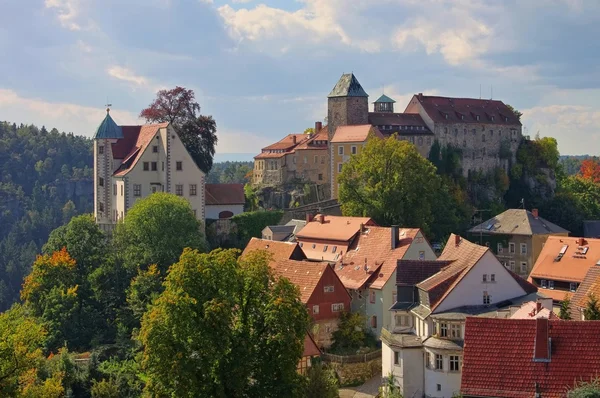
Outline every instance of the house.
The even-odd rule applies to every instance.
[[[489,246],[503,264],[524,278],[528,276],[549,236],[568,236],[568,231],[540,217],[537,208],[530,211],[523,209],[510,209],[470,229],[470,238],[481,245]]]
[[[597,262],[596,264],[590,267],[583,280],[572,297],[570,303],[570,311],[571,319],[576,320],[585,320],[584,312],[591,294],[596,298],[600,299],[600,262]]]
[[[548,398],[565,397],[568,389],[573,388],[577,381],[589,381],[600,374],[600,335],[597,322],[549,320],[544,318],[538,318],[534,320],[522,319],[494,319],[470,317],[466,321],[466,327],[460,392],[464,398],[529,398],[533,397]]]
[[[266,226],[262,231],[262,238],[267,240],[284,241],[292,241],[292,242],[296,240],[296,234],[306,225],[306,221],[302,220],[292,219],[284,225]]]
[[[332,194],[332,198],[338,198],[338,177],[342,170],[343,164],[349,160],[351,156],[359,154],[369,138],[374,137],[383,139],[383,135],[379,132],[378,128],[368,124],[363,125],[341,126],[337,127],[334,135],[330,142],[331,142],[333,164],[331,186]]]
[[[168,192],[184,198],[189,202],[197,219],[205,221],[205,175],[197,165],[179,138],[178,134],[169,123],[150,124],[139,126],[118,126],[110,115],[108,108],[106,115],[93,137],[94,165],[94,214],[97,224],[102,230],[111,231],[119,220],[123,219],[136,201],[156,192]]]
[[[376,224],[370,217],[346,217],[317,214],[314,218],[309,215],[305,226],[296,234],[296,238],[300,246],[308,259],[316,261],[328,261],[334,263],[338,261],[348,249],[355,237],[364,226]]]
[[[321,353],[313,338],[311,337],[310,333],[307,332],[305,336],[303,353],[300,362],[298,363],[297,370],[299,374],[305,375],[308,371],[308,370],[312,365],[314,358],[320,357]]]
[[[382,376],[387,377],[392,373],[404,396],[451,397],[460,390],[461,367],[463,352],[463,340],[466,318],[473,315],[486,317],[507,316],[507,307],[536,299],[536,288],[502,265],[488,247],[477,245],[452,233],[439,259],[432,261],[424,261],[421,270],[417,264],[399,262],[397,272],[397,302],[389,309],[392,313],[390,328],[382,328]]]
[[[300,289],[301,300],[306,306],[313,321],[311,333],[318,347],[330,347],[332,334],[338,327],[340,313],[349,310],[351,297],[328,262],[317,262],[286,260],[279,260],[271,263],[275,273],[279,276],[287,278]]]
[[[205,184],[206,212],[206,219],[227,219],[244,212],[245,199],[244,188],[244,184]]]
[[[571,296],[577,291],[579,286],[584,280],[589,270],[600,261],[600,239],[582,238],[555,236],[549,236],[527,280],[537,286],[542,294],[553,299],[556,304],[560,303],[566,296]]]
[[[259,250],[265,251],[271,255],[271,264],[285,260],[295,260],[300,261],[306,259],[306,256],[297,243],[289,242],[283,242],[259,239],[253,237],[245,248],[241,255],[243,257],[254,251]]]
[[[393,227],[364,226],[335,266],[335,271],[352,297],[352,312],[358,312],[365,316],[367,322],[367,326],[376,337],[380,335],[382,327],[390,328],[389,308],[396,302],[396,269],[398,260],[411,260],[424,261],[436,259],[436,255],[420,229],[413,229]]]
[[[553,300],[550,298],[540,298],[536,301],[531,301],[523,303],[520,307],[510,307],[510,319],[535,319],[539,318],[554,319],[559,319],[553,309]]]
[[[304,141],[295,147],[295,152],[292,159],[296,166],[296,170],[295,177],[304,181],[321,185],[329,183],[329,176],[330,172],[328,150],[329,144],[327,132],[327,126],[323,127],[321,122],[315,122],[314,132],[309,139]]]

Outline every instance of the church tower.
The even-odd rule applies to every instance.
[[[113,220],[113,194],[112,189],[113,161],[112,144],[123,138],[123,133],[121,127],[116,124],[110,115],[110,109],[107,109],[106,116],[96,131],[93,137],[94,144],[94,213],[97,223],[101,229],[108,230],[112,228]]]
[[[391,113],[395,112],[394,111],[394,105],[395,101],[389,97],[384,94],[382,94],[374,103],[374,112]]]
[[[333,89],[328,96],[328,113],[327,117],[328,129],[328,138],[330,145],[330,175],[331,195],[334,196],[333,178],[334,174],[334,156],[331,141],[338,126],[353,125],[360,125],[369,124],[368,119],[368,95],[357,80],[353,73],[348,74],[343,74]]]

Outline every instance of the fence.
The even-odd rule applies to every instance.
[[[360,354],[344,356],[326,353],[321,354],[321,358],[326,362],[345,364],[354,363],[362,363],[371,361],[377,359],[381,358],[381,354],[382,350],[378,349],[379,350],[374,351],[364,354]]]

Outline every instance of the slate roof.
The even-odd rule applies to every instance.
[[[368,94],[364,90],[352,72],[349,74],[343,74],[332,90],[328,96],[329,98],[338,97],[368,97]]]
[[[451,350],[460,351],[463,349],[462,342],[460,339],[455,341],[450,339],[439,338],[431,336],[423,341],[423,346],[428,348],[437,349]]]
[[[110,115],[108,108],[107,110],[106,116],[98,127],[93,137],[95,139],[123,139],[123,133],[121,127],[116,124]]]
[[[582,309],[586,307],[589,295],[591,294],[600,299],[600,265],[591,266],[579,287],[578,287],[576,292],[571,299],[570,311],[571,313],[571,319],[576,320],[581,320]]]
[[[265,227],[268,228],[274,233],[285,233],[289,234],[293,233],[293,232],[295,228],[293,225],[274,225],[273,226],[269,226]]]
[[[600,374],[600,331],[597,321],[568,321],[539,319],[531,320],[497,319],[468,317],[466,321],[461,386],[461,394],[468,396],[510,398],[534,398],[536,383],[541,397],[547,398],[564,397],[567,389],[574,386],[575,381],[588,381]],[[533,361],[537,344],[540,352],[547,338],[551,339],[551,351],[549,361]]]
[[[548,221],[541,217],[536,217],[529,211],[522,209],[510,209],[470,229],[469,232],[473,233],[496,234],[521,235],[536,235],[540,234],[544,235],[561,233],[565,234],[569,232],[561,227]]]
[[[416,99],[421,105],[431,119],[437,123],[465,123],[509,125],[516,125],[521,126],[520,122],[514,114],[502,101],[496,100],[464,98],[457,98],[434,96],[425,96],[421,94],[413,96],[411,102]],[[410,102],[407,109],[411,106]]]
[[[531,282],[533,278],[547,279],[551,280],[582,283],[589,269],[597,264],[600,260],[600,239],[567,237],[563,236],[550,236],[546,241],[533,267],[528,279]],[[567,247],[562,255],[560,253],[563,249],[563,247]]]
[[[440,271],[443,268],[451,264],[453,261],[428,260],[430,261],[420,260],[406,260],[398,259],[397,264],[396,285],[412,286],[416,285]]]
[[[205,195],[206,205],[237,205],[245,203],[244,184],[205,184]]]
[[[271,265],[276,275],[287,278],[292,283],[298,287],[300,291],[302,303],[306,304],[312,295],[322,276],[329,264],[325,262],[296,261],[296,260],[283,259],[272,262]]]
[[[287,260],[291,258],[298,245],[297,243],[266,240],[252,237],[248,244],[242,253],[242,257],[255,250],[262,250],[266,251],[272,255],[272,262]]]
[[[583,220],[583,225],[584,237],[595,238],[600,238],[600,220],[585,220],[584,222]]]
[[[124,156],[122,164],[114,173],[115,176],[123,176],[133,169],[160,128],[166,128],[170,124],[166,122],[165,123],[151,124],[140,126],[122,126],[124,132],[126,130],[129,137],[121,143],[120,140],[116,144],[112,146],[114,159],[118,153],[120,155],[127,151],[126,145],[130,145],[128,153]],[[115,146],[118,149],[115,151]],[[135,141],[133,138],[135,135]]]
[[[373,126],[369,124],[363,125],[349,125],[341,126],[337,127],[331,142],[336,143],[362,142],[366,141],[370,133],[380,138],[384,137],[381,133],[378,128]]]
[[[396,101],[387,96],[388,95],[383,94],[373,103],[395,103]]]

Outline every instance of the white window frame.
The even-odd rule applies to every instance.
[[[338,148],[338,155],[344,155],[344,147],[340,145]]]
[[[497,243],[497,253],[503,253],[503,246],[501,242]]]
[[[528,265],[527,267],[527,262],[520,262],[520,273],[523,274],[527,272],[527,271]]]
[[[448,337],[448,324],[444,322],[440,323],[439,324],[439,333],[440,337]]]
[[[490,277],[490,282],[496,282],[495,278],[495,274],[491,274]]]
[[[324,288],[324,292],[326,293],[330,293],[334,292],[334,285],[325,285]]]
[[[369,301],[372,305],[373,304],[376,302],[376,292],[373,290],[369,290]]]
[[[526,255],[528,251],[527,246],[527,244],[525,243],[521,243],[520,246],[520,254],[525,255]]]
[[[100,154],[104,154],[104,147],[105,146],[101,145],[99,146],[98,147],[98,153]]]
[[[133,196],[136,197],[141,197],[141,184],[133,184]]]
[[[483,274],[482,277],[482,282],[486,283],[487,281],[487,274]]]
[[[434,369],[437,370],[443,371],[444,370],[443,363],[443,355],[439,354],[434,354]]]
[[[400,352],[396,351],[392,351],[394,352],[394,365],[399,366],[400,364]]]
[[[460,356],[456,355],[450,355],[449,358],[449,371],[452,372],[459,372],[460,370]]]
[[[490,305],[491,303],[491,297],[486,290],[485,292],[484,290],[483,295],[483,304],[486,305]]]
[[[570,282],[570,291],[572,292],[576,292],[577,288],[577,283],[575,282]]]
[[[342,303],[333,303],[331,309],[332,307],[332,312],[340,312],[344,310],[344,304]]]
[[[511,271],[515,271],[515,261],[511,261],[509,262]]]
[[[356,153],[357,155],[357,146],[353,145],[352,147],[351,145],[351,154],[355,155]]]
[[[450,337],[452,338],[461,339],[462,337],[462,329],[460,324],[454,323],[452,324],[450,324]]]
[[[541,279],[540,284],[542,288],[547,288],[548,284],[547,285],[547,280],[543,279]]]
[[[313,314],[315,315],[319,314],[319,305],[313,305]]]
[[[511,242],[509,244],[509,253],[511,254],[515,254],[516,246],[515,248],[515,243]]]
[[[554,289],[554,280],[548,280],[548,288],[552,290]]]
[[[343,163],[338,163],[338,173],[341,173],[342,171],[342,169]]]

